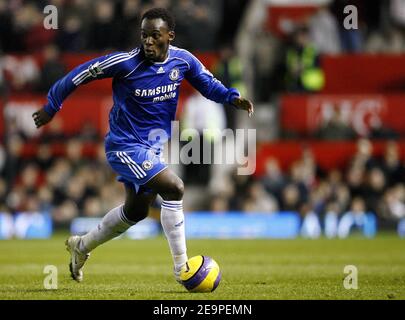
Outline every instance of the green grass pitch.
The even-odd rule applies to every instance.
[[[144,240],[129,240],[123,239],[111,241],[96,249],[92,254],[85,267],[85,277],[83,283],[77,283],[70,279],[67,264],[69,255],[64,246],[65,235],[58,234],[49,240],[14,240],[0,241],[0,299],[168,299],[172,300],[195,299],[211,300],[246,299],[250,300],[263,299],[405,299],[405,240],[393,234],[380,234],[376,239],[366,239],[355,236],[344,240],[331,240],[327,239],[309,240],[300,239],[288,240],[213,240],[188,239],[188,256],[202,254],[211,256],[219,263],[223,277],[218,289],[212,293],[189,293],[180,285],[176,283],[172,274],[171,258],[166,240],[162,237]],[[55,265],[58,270],[58,288],[54,290],[45,290],[43,284],[46,276],[43,272],[45,265]],[[343,282],[346,275],[343,268],[347,265],[356,265],[358,272],[358,289],[344,289]]]

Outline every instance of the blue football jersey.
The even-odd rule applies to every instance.
[[[158,129],[164,130],[169,138],[171,134],[171,123],[175,118],[180,84],[184,78],[205,97],[219,103],[231,103],[234,97],[239,96],[239,92],[233,88],[228,89],[210,73],[196,57],[186,50],[173,46],[169,46],[168,58],[163,62],[151,62],[146,60],[141,46],[129,52],[118,52],[100,57],[87,62],[77,67],[55,83],[48,92],[48,102],[45,106],[46,112],[53,116],[60,109],[67,96],[79,86],[98,79],[112,78],[113,104],[109,117],[110,130],[106,136],[106,150],[130,150],[137,145],[160,149],[164,143],[151,139],[151,133]]]

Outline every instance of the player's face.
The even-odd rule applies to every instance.
[[[141,26],[141,39],[145,54],[146,59],[155,62],[163,62],[167,57],[168,50],[170,42],[174,39],[174,31],[169,31],[167,24],[165,21],[159,18],[160,19],[143,19]]]

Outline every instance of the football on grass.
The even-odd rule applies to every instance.
[[[183,267],[181,271],[180,276],[182,283],[187,290],[191,292],[211,292],[215,290],[218,286],[221,280],[221,272],[218,263],[212,258],[207,256],[200,255],[191,257]]]

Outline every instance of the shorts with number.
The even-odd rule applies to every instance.
[[[145,187],[144,185],[155,176],[168,167],[164,162],[160,154],[151,149],[140,147],[136,147],[130,151],[107,151],[106,155],[108,161],[111,166],[118,175],[117,180],[135,189],[136,193],[149,193],[153,191]]]

